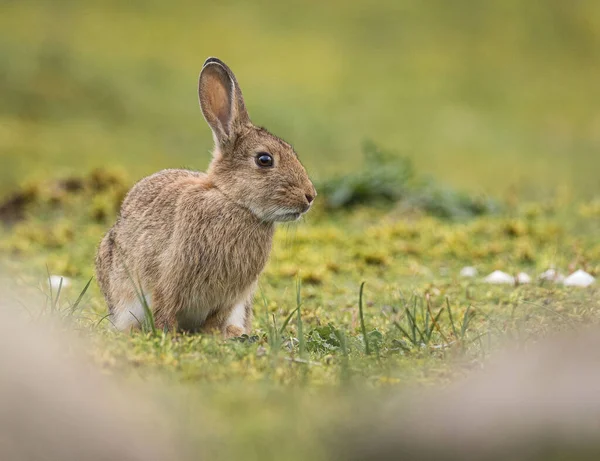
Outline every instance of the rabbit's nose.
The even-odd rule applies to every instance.
[[[315,197],[313,196],[315,195],[309,194],[305,194],[305,197],[309,205],[310,204],[311,204]]]

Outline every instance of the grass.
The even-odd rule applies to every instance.
[[[596,237],[600,219],[591,201],[566,209],[555,203],[527,203],[503,208],[503,212],[454,221],[421,213],[396,204],[331,211],[321,202],[302,223],[277,229],[272,257],[261,279],[255,305],[255,324],[251,335],[231,341],[200,335],[175,335],[154,329],[151,322],[139,332],[129,335],[113,331],[93,275],[93,255],[100,238],[114,218],[118,201],[129,182],[112,173],[97,171],[88,176],[49,181],[24,187],[31,197],[18,219],[0,229],[1,268],[17,291],[30,291],[41,285],[46,294],[48,273],[70,277],[71,283],[47,294],[53,311],[63,314],[87,340],[89,358],[107,373],[118,375],[135,384],[139,379],[160,389],[166,417],[198,447],[214,446],[227,439],[228,448],[217,457],[245,456],[251,459],[282,457],[287,459],[326,458],[325,443],[342,421],[375,406],[381,397],[410,385],[438,386],[484,365],[488,356],[503,343],[515,343],[524,347],[553,331],[600,323],[598,286],[578,290],[535,280],[535,275],[552,265],[565,272],[580,267],[596,275],[600,274],[600,248]],[[525,271],[534,277],[532,285],[496,286],[483,284],[482,277],[496,268],[513,273]],[[215,428],[209,441],[194,431],[209,414]],[[482,275],[474,279],[460,278],[459,271],[465,265],[475,265]],[[28,303],[25,308],[37,319],[40,305]],[[64,183],[79,184],[69,192],[59,190]]]
[[[362,282],[360,286],[359,295],[359,311],[362,336],[364,343],[364,351],[366,355],[370,355],[369,338],[367,335],[364,317],[363,310],[363,294],[365,282]]]
[[[586,0],[565,7],[561,0],[511,2],[427,1],[332,2],[309,5],[291,2],[87,2],[36,0],[4,4],[0,18],[0,251],[0,268],[9,294],[14,292],[32,317],[60,316],[86,339],[90,361],[134,387],[141,383],[157,388],[164,415],[207,459],[328,459],[327,440],[345,421],[358,419],[388,396],[413,385],[439,387],[479,367],[504,343],[526,346],[553,331],[600,323],[599,285],[580,290],[537,280],[535,276],[552,266],[565,273],[581,268],[600,276],[600,190],[597,178],[600,142],[598,64],[600,5]],[[255,319],[252,334],[226,342],[210,336],[165,333],[156,328],[147,305],[142,331],[124,335],[113,330],[93,274],[93,257],[100,239],[113,222],[123,196],[136,179],[162,168],[186,166],[204,170],[212,141],[196,104],[195,83],[202,61],[211,54],[223,58],[236,72],[254,120],[292,142],[318,185],[319,195],[309,215],[298,224],[278,227],[271,256],[254,303]],[[488,286],[481,278],[496,269],[531,274],[534,283],[516,286]],[[480,277],[460,278],[461,267],[476,266]],[[50,273],[65,277],[58,290],[47,287]],[[42,301],[32,302],[29,293],[42,291]]]

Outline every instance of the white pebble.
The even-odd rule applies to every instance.
[[[565,279],[563,275],[553,268],[550,268],[542,273],[539,277],[542,280],[551,281],[557,283],[562,283]]]
[[[51,275],[48,281],[50,286],[53,291],[58,291],[58,290],[60,286],[62,290],[63,289],[69,286],[71,282],[69,278],[63,276],[57,275]],[[62,288],[61,285],[61,278],[62,280]]]
[[[564,286],[573,286],[586,287],[594,283],[595,279],[593,276],[582,270],[578,270],[567,277],[564,281]]]
[[[491,284],[511,284],[511,285],[515,283],[515,278],[508,274],[499,270],[496,270],[490,274],[486,277],[485,277],[484,281]]]
[[[518,273],[518,274],[515,279],[517,283],[522,284],[527,284],[531,282],[531,277],[526,273],[522,272]]]
[[[465,277],[475,277],[479,274],[476,268],[471,266],[467,266],[462,268],[460,272],[460,276]]]

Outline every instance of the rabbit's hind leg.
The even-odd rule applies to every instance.
[[[211,334],[222,334],[225,339],[227,339],[241,336],[245,333],[244,323],[245,317],[245,306],[244,302],[236,303],[231,309],[221,309],[211,312],[203,323],[200,329],[201,332]]]
[[[239,337],[246,333],[246,301],[244,301],[237,303],[230,312],[228,317],[225,323],[224,335],[226,339],[235,337]]]
[[[153,292],[153,300],[152,311],[154,316],[154,320],[156,328],[163,331],[175,331],[177,324],[177,313],[181,311],[179,304],[179,298],[177,295],[167,296],[162,290],[155,289]]]
[[[137,296],[133,295],[122,299],[114,305],[111,314],[111,321],[117,329],[124,331],[141,328],[145,318],[145,309],[142,301]],[[144,296],[146,304],[150,305],[150,297],[146,295]]]
[[[238,337],[244,334],[250,334],[252,329],[253,311],[253,302],[254,292],[256,288],[256,283],[254,283],[242,298],[234,306],[229,313],[225,322],[225,328],[224,333],[226,338]]]

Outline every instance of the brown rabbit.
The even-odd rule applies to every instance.
[[[164,170],[139,181],[126,196],[116,223],[101,242],[96,259],[97,277],[116,327],[123,330],[139,326],[144,317],[143,298],[147,300],[159,328],[199,331],[219,330],[228,338],[249,332],[252,319],[252,299],[258,278],[266,263],[270,252],[275,222],[293,221],[309,210],[316,195],[315,188],[291,146],[250,121],[237,80],[227,65],[215,58],[208,58],[204,64],[199,79],[199,101],[205,118],[212,130],[215,143],[213,158],[207,173],[184,170]]]

